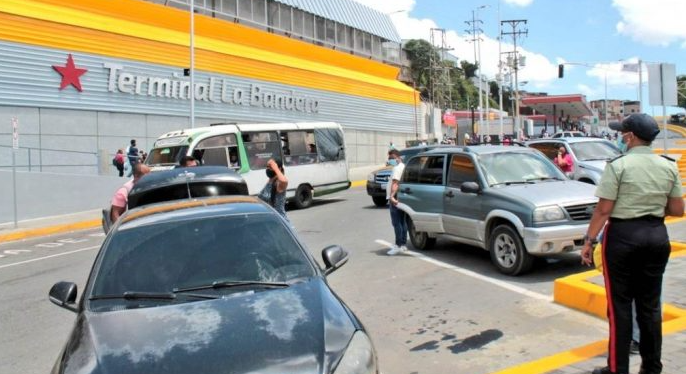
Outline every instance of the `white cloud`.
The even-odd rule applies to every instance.
[[[595,89],[585,84],[578,84],[577,87],[578,91],[588,98],[596,97],[602,95],[602,89],[595,88]]]
[[[528,6],[529,5],[534,1],[532,0],[505,0],[505,3],[517,6],[524,7]]]
[[[638,85],[639,80],[639,76],[637,72],[622,71],[622,66],[625,64],[637,63],[638,59],[636,57],[625,61],[620,61],[608,63],[601,63],[595,64],[587,71],[587,75],[598,79],[598,83],[604,85],[606,77],[608,86],[617,86]],[[643,68],[643,80],[647,81],[647,72]]]
[[[618,11],[621,19],[616,26],[618,33],[628,36],[637,41],[646,44],[667,46],[674,42],[680,43],[683,49],[686,45],[686,22],[683,21],[683,17],[686,12],[686,1],[680,0],[613,0],[612,4]]]
[[[361,3],[379,11],[389,14],[402,39],[419,39],[430,40],[430,29],[440,27],[432,19],[420,19],[411,17],[411,12],[416,5],[416,0],[399,0],[391,2],[384,0],[355,0]],[[533,87],[537,89],[546,89],[553,80],[557,79],[557,62],[552,62],[543,55],[518,47],[518,51],[526,57],[526,66],[518,72],[519,81],[528,81],[528,87]],[[499,51],[497,38],[482,35],[481,50],[481,73],[493,80],[498,72]],[[449,47],[453,49],[450,53],[463,60],[474,63],[474,45],[468,41],[472,36],[449,29],[446,32],[446,41]],[[508,2],[522,6],[530,4],[533,0],[508,0]],[[503,52],[513,50],[513,45],[505,41],[501,47]],[[397,12],[404,9],[404,12]]]

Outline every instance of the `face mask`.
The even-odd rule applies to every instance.
[[[626,134],[623,134],[620,138],[620,142],[619,147],[622,152],[626,152],[628,147],[627,145],[627,141],[625,137]]]
[[[393,158],[388,160],[388,164],[391,166],[396,166],[398,164],[397,160]]]
[[[266,173],[267,177],[271,179],[272,178],[276,176],[276,174],[273,170],[269,169],[266,169]]]

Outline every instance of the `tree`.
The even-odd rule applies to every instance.
[[[465,78],[471,78],[476,76],[476,72],[478,68],[478,64],[473,64],[467,61],[463,60],[461,62],[460,60],[460,65],[464,73]]]
[[[450,108],[468,110],[473,106],[477,106],[478,96],[478,90],[470,79],[476,75],[477,65],[464,60],[459,61],[459,67],[451,60],[441,60],[437,49],[424,39],[414,39],[405,43],[404,49],[410,62],[410,72],[416,88],[424,99],[431,98],[430,90],[434,88],[433,97],[435,102],[444,104],[445,109]],[[432,70],[432,60],[435,65]],[[497,89],[494,95],[497,99]]]
[[[421,39],[412,39],[405,44],[404,49],[410,62],[411,75],[416,87],[420,90],[422,96],[425,98],[429,97],[428,91],[430,86],[430,69],[432,59],[438,60],[439,56],[434,47],[428,42]]]

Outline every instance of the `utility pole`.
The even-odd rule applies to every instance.
[[[482,31],[481,26],[483,24],[482,20],[478,19],[478,10],[486,7],[486,5],[482,5],[473,10],[472,11],[472,17],[471,21],[465,21],[471,28],[466,32],[472,35],[472,39],[469,40],[474,43],[474,60],[477,68],[476,73],[476,77],[478,80],[478,99],[479,121],[479,126],[483,126],[483,95],[480,57],[481,59],[480,48],[481,35]],[[480,127],[480,134],[482,131]]]
[[[510,25],[512,30],[511,32],[501,32],[501,37],[504,35],[511,35],[513,40],[514,47],[513,60],[515,99],[515,129],[518,136],[521,125],[519,113],[519,96],[518,73],[520,61],[517,50],[517,39],[523,35],[528,37],[528,30],[518,30],[519,27],[527,24],[527,20],[503,20],[500,25],[506,24]]]
[[[451,90],[450,68],[444,63],[447,61],[446,52],[453,50],[447,44],[445,29],[439,28],[431,28],[430,42],[433,48],[437,51],[438,59],[435,58],[434,54],[431,54],[430,69],[430,80],[432,83],[432,101],[441,108],[443,108],[452,101]]]

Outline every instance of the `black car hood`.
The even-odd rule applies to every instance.
[[[340,358],[359,324],[332,292],[321,278],[314,278],[308,282],[295,284],[287,288],[237,294],[228,292],[226,298],[154,307],[80,314],[71,337],[60,360],[63,373],[134,374],[176,373],[233,374],[255,373],[270,374],[295,373],[328,373]]]

